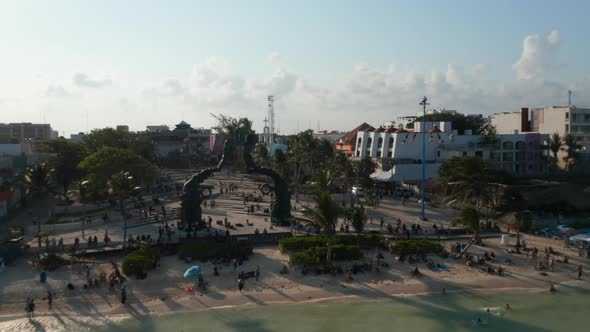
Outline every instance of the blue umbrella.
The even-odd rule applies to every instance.
[[[187,278],[191,278],[197,276],[200,272],[201,270],[199,266],[193,266],[186,270],[185,274],[184,272],[184,277]]]

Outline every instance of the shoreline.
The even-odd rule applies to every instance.
[[[122,324],[132,319],[153,318],[159,318],[178,315],[187,315],[193,313],[200,313],[212,310],[240,310],[261,308],[265,306],[281,306],[311,304],[341,304],[374,303],[388,300],[421,298],[426,301],[430,298],[444,296],[441,292],[429,291],[431,292],[395,293],[384,295],[367,294],[363,295],[351,295],[343,294],[316,298],[291,301],[286,300],[266,301],[261,302],[249,301],[238,304],[230,304],[208,307],[197,307],[189,310],[179,309],[162,312],[151,312],[138,315],[134,315],[128,312],[122,313],[113,313],[124,306],[120,304],[112,310],[104,312],[98,312],[94,315],[76,314],[69,315],[67,319],[77,323],[76,327],[63,323],[57,311],[47,311],[41,312],[35,316],[34,323],[29,322],[23,314],[15,314],[0,315],[0,331],[22,331],[26,324],[34,331],[39,324],[45,327],[45,331],[67,331],[85,326],[86,330],[100,327],[106,322],[110,324]],[[548,289],[534,286],[528,287],[518,287],[460,288],[446,291],[446,295],[452,295],[470,293],[488,294],[514,292],[535,294],[545,292]],[[571,280],[555,283],[556,287],[565,286],[583,289],[587,282],[582,280]],[[192,294],[184,296],[190,298]],[[55,325],[62,324],[61,328]],[[123,308],[128,310],[127,305]]]

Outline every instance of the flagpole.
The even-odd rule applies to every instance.
[[[422,147],[422,186],[421,191],[422,195],[421,208],[421,216],[420,218],[423,222],[428,220],[425,215],[425,184],[426,170],[425,165],[426,151],[425,147],[426,147],[425,143],[426,139],[426,106],[430,104],[427,102],[427,98],[425,95],[421,103],[419,104],[423,106],[422,132],[422,140],[423,138]]]

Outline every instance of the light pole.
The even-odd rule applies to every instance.
[[[425,222],[427,219],[425,215],[425,184],[426,170],[425,165],[426,151],[425,146],[426,138],[426,106],[430,104],[426,102],[428,97],[424,96],[423,99],[419,105],[423,106],[422,130],[422,183],[421,190],[422,194],[421,211],[421,215],[420,219]]]

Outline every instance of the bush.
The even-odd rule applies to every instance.
[[[160,249],[156,248],[145,247],[138,250],[132,252],[125,257],[122,265],[123,273],[127,275],[142,275],[147,270],[155,267],[160,255],[158,250]]]
[[[59,266],[64,265],[66,262],[62,257],[55,254],[48,254],[47,256],[40,259],[39,263],[42,268],[48,271],[52,271],[56,270]]]
[[[249,241],[240,241],[233,239],[227,239],[223,242],[208,241],[199,239],[184,242],[180,245],[178,254],[181,259],[189,256],[195,259],[228,258],[233,258],[243,256],[250,256],[253,252],[253,244]]]
[[[326,260],[327,248],[322,246],[323,247],[315,247],[295,253],[290,258],[290,263],[298,265],[315,266],[325,264]],[[332,259],[336,261],[356,260],[362,258],[362,253],[358,245],[334,245],[332,248]]]
[[[129,276],[132,275],[142,275],[145,271],[151,267],[151,262],[149,257],[138,254],[134,252],[127,255],[124,259],[122,267],[123,273]]]
[[[320,236],[310,236],[306,237],[292,237],[280,240],[279,243],[279,249],[284,252],[296,252],[305,250],[316,247],[322,247],[326,245],[326,241],[324,237]],[[363,249],[371,249],[385,246],[384,245],[384,238],[382,235],[374,234],[362,234],[359,239],[354,235],[338,235],[333,238],[333,245],[359,245]]]
[[[409,240],[402,240],[398,241],[393,245],[391,247],[391,252],[396,254],[403,255],[424,254],[433,253],[437,253],[442,252],[443,248],[441,244],[432,241],[421,239],[413,239]]]

